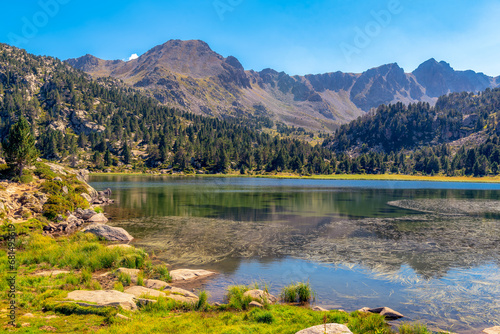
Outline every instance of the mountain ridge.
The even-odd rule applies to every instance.
[[[476,92],[500,86],[500,77],[491,77],[471,70],[457,71],[444,61],[438,62],[432,57],[410,73],[406,73],[397,63],[387,64],[372,68],[362,73],[327,72],[322,74],[292,75],[267,68],[261,71],[245,70],[237,58],[232,56],[224,57],[212,50],[208,44],[199,40],[171,40],[154,47],[136,59],[125,62],[121,60],[103,60],[89,55],[65,61],[72,66],[96,77],[111,76],[147,93],[166,105],[183,109],[199,114],[227,118],[261,114],[277,122],[309,129],[329,132],[377,107],[381,104],[427,102],[434,106],[439,96],[460,91]]]

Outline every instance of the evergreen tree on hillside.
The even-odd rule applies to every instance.
[[[14,168],[21,178],[24,167],[31,165],[36,160],[39,155],[39,151],[35,148],[35,139],[31,132],[31,127],[27,120],[21,116],[16,123],[12,126],[8,135],[3,143],[3,147],[7,164]]]

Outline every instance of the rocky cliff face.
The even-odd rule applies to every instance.
[[[268,69],[258,72],[245,70],[235,57],[224,57],[211,50],[205,42],[195,40],[191,41],[171,40],[150,50],[138,58],[127,62],[102,60],[89,55],[66,61],[71,65],[96,77],[109,76],[124,80],[128,84],[145,91],[165,104],[203,114],[222,117],[267,116],[278,122],[318,130],[328,131],[354,119],[381,104],[399,102],[408,103],[424,101],[434,104],[439,96],[452,92],[475,91],[496,87],[500,84],[500,79],[471,71],[455,71],[449,64],[432,59],[422,64],[412,73],[407,73],[395,63],[374,68],[360,74],[338,72],[314,75],[294,76]]]

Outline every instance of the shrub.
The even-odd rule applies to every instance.
[[[153,267],[153,273],[154,277],[164,281],[167,282],[171,282],[172,278],[169,273],[167,266],[163,264],[161,265],[157,265]]]
[[[253,299],[249,296],[243,296],[245,292],[250,289],[246,286],[241,285],[239,286],[232,286],[228,287],[228,291],[226,295],[226,300],[229,307],[238,310],[246,310]]]
[[[35,175],[42,179],[51,180],[57,176],[57,174],[52,171],[49,166],[45,164],[40,162],[37,162],[34,164],[36,168],[34,172]]]
[[[261,311],[254,316],[255,321],[259,323],[262,323],[271,324],[274,322],[274,318],[272,313],[269,311]]]
[[[92,275],[90,271],[88,269],[84,268],[81,272],[80,283],[82,284],[86,284],[86,285],[90,283],[92,279]]]
[[[198,297],[199,297],[198,301],[195,305],[195,310],[202,311],[203,311],[207,310],[208,306],[209,306],[207,300],[208,302],[208,293],[204,290],[200,292]]]
[[[119,292],[124,292],[124,287],[122,283],[120,282],[115,282],[114,285],[114,290],[121,291]]]
[[[314,299],[314,295],[309,283],[300,282],[298,283],[289,285],[284,287],[281,292],[280,297],[283,302],[292,303],[298,302],[303,304],[308,303]]]
[[[129,286],[131,283],[131,276],[129,274],[122,272],[120,274],[119,272],[118,281],[120,282],[124,285],[122,286]]]

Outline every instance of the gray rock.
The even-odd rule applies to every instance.
[[[300,331],[295,334],[352,334],[352,333],[349,329],[349,328],[344,325],[340,324],[330,323],[331,324],[320,325],[308,328]]]
[[[90,209],[85,209],[87,210],[83,210],[83,212],[81,214],[81,218],[85,220],[87,220],[91,218],[93,216],[97,214],[94,210]]]
[[[262,308],[264,307],[263,305],[256,301],[253,301],[249,303],[249,306],[252,307]]]
[[[256,289],[252,290],[250,290],[245,292],[242,296],[250,296],[252,299],[261,303],[264,303],[268,302],[272,304],[276,303],[278,299],[274,296],[262,290]]]
[[[130,310],[133,311],[137,309],[134,295],[120,292],[113,290],[99,290],[93,291],[79,290],[68,293],[67,299],[92,303],[103,306],[110,306],[121,307],[126,310]]]
[[[215,274],[215,272],[213,272],[205,270],[199,270],[181,269],[177,269],[179,270],[174,270],[170,272],[170,276],[172,277],[172,282],[179,281],[190,280],[199,278],[204,277],[210,276]]]
[[[63,186],[62,189],[63,193],[68,194],[68,190],[67,186]]]
[[[56,177],[52,180],[62,182],[63,181],[61,177]]]
[[[132,286],[127,288],[124,292],[135,296],[138,298],[145,298],[142,296],[156,297],[161,297],[159,296],[165,297],[166,293],[156,290],[140,286]]]
[[[84,198],[88,203],[91,203],[92,202],[92,198],[89,194],[85,193],[81,193],[80,196]]]
[[[131,320],[130,318],[123,315],[119,313],[115,315],[117,316],[116,317],[120,319],[127,320]]]
[[[363,308],[358,310],[360,312],[364,312],[377,313],[384,316],[387,320],[395,320],[405,317],[402,314],[387,307],[372,308],[364,307]]]
[[[94,223],[107,223],[108,221],[108,220],[104,215],[103,213],[99,213],[92,216],[88,219],[87,218],[87,222]]]
[[[162,290],[165,289],[169,289],[167,288],[171,286],[169,284],[163,281],[159,280],[151,279],[146,279],[148,280],[144,280],[144,284],[147,288],[154,289],[158,289]]]
[[[314,311],[328,312],[328,310],[323,308],[319,306],[315,306],[311,309]]]
[[[483,330],[483,333],[490,334],[500,334],[500,326],[496,326],[494,327],[488,328]]]
[[[90,225],[83,229],[83,232],[91,233],[106,240],[111,241],[130,241],[134,239],[127,231],[122,228],[117,227],[113,227],[106,225],[95,223]]]

